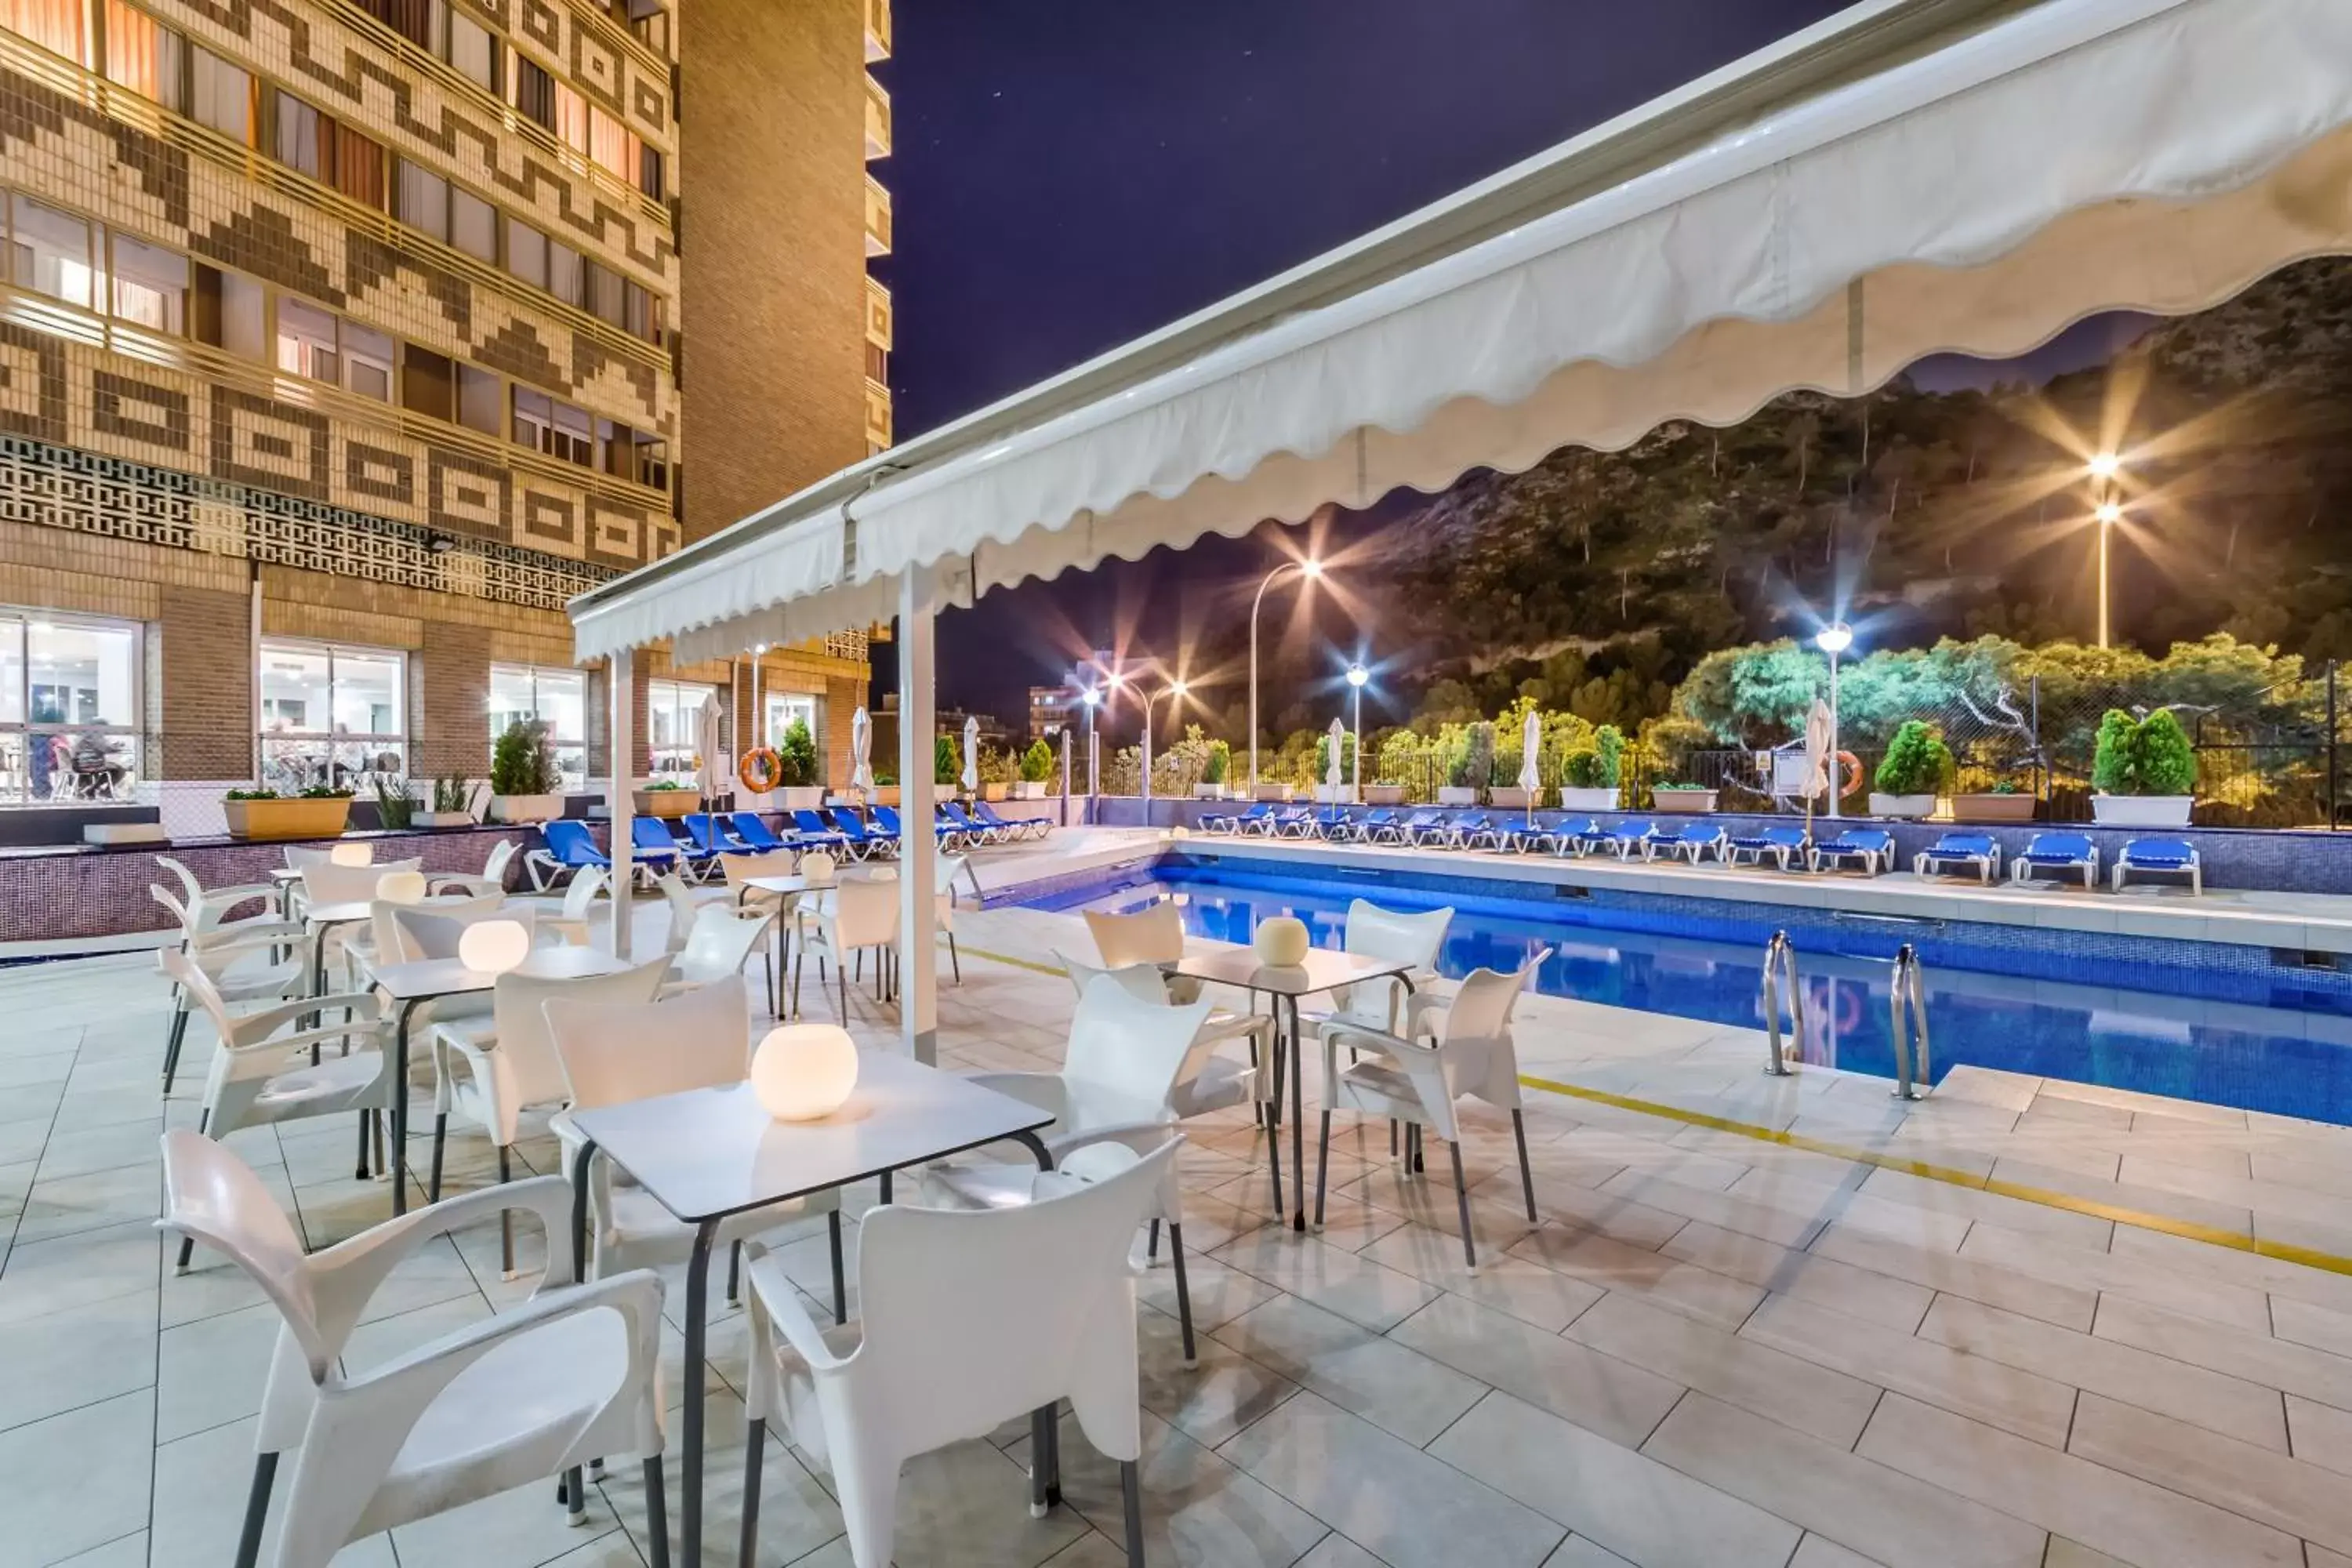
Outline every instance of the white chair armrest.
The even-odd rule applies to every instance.
[[[196,953],[207,958],[268,948],[291,946],[307,940],[307,929],[301,922],[272,921],[257,923],[244,923],[198,933],[190,943]]]
[[[796,1289],[763,1243],[752,1240],[745,1245],[745,1274],[751,1287],[751,1303],[757,1317],[763,1317],[815,1373],[822,1375],[841,1371],[856,1360],[857,1352],[845,1358],[836,1355],[814,1321]]]
[[[589,1310],[617,1310],[630,1324],[632,1347],[630,1377],[643,1376],[648,1368],[640,1349],[649,1342],[656,1344],[663,1291],[659,1276],[651,1269],[637,1269],[594,1281],[540,1291],[523,1304],[465,1327],[346,1382],[337,1393],[343,1396],[412,1375],[436,1363],[452,1363],[432,1388],[435,1394],[460,1371],[472,1353],[503,1340]]]
[[[312,1031],[336,1034],[362,1032],[383,1022],[382,998],[371,992],[355,992],[301,998],[239,1015],[232,1020],[236,1034],[247,1037],[237,1044],[284,1044],[285,1039],[268,1039],[278,1029],[307,1015],[329,1010],[350,1009],[352,1018],[331,1030]]]
[[[428,892],[433,895],[441,895],[456,888],[473,897],[484,897],[505,891],[503,880],[475,874],[436,874],[428,880]]]
[[[1059,1117],[1067,1104],[1067,1086],[1060,1075],[1047,1072],[991,1071],[964,1074],[967,1082],[1004,1094]]]

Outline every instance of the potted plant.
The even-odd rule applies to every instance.
[[[1711,814],[1716,809],[1718,791],[1696,784],[1665,783],[1653,787],[1653,809],[1660,815]]]
[[[886,765],[874,769],[875,784],[869,804],[897,807],[901,802],[899,787],[895,771]]]
[[[476,822],[471,808],[472,784],[457,775],[443,775],[430,781],[430,808],[414,811],[412,820],[415,826],[425,827],[470,826]]]
[[[643,787],[632,789],[633,811],[637,815],[667,819],[676,819],[699,810],[703,802],[699,788],[677,780],[666,778],[650,782]]]
[[[2194,801],[2196,762],[2193,745],[2170,710],[2161,709],[2140,719],[2120,710],[2108,710],[2097,731],[2093,768],[2094,817],[2097,823],[2131,827],[2179,827],[2188,826]]]
[[[562,816],[564,804],[552,745],[545,722],[536,720],[517,720],[509,724],[494,744],[489,783],[491,793],[488,812],[490,821],[509,824],[541,823]]]
[[[1437,789],[1438,804],[1443,806],[1465,806],[1476,804],[1480,787],[1491,773],[1494,748],[1493,726],[1481,721],[1468,726],[1446,759],[1445,784]]]
[[[1196,799],[1220,800],[1226,798],[1227,782],[1231,770],[1231,748],[1227,742],[1217,740],[1209,744],[1201,781],[1195,785],[1192,793]]]
[[[268,788],[229,790],[224,796],[224,813],[231,837],[247,839],[299,839],[340,837],[347,826],[352,792],[314,785],[289,798]]]
[[[1405,804],[1412,782],[1425,765],[1429,742],[1410,729],[1401,729],[1391,733],[1379,744],[1377,759],[1377,782],[1365,785],[1365,798],[1368,805],[1391,807]]]
[[[1595,732],[1593,744],[1570,752],[1563,762],[1562,807],[1573,811],[1601,811],[1617,809],[1624,740],[1622,732],[1615,725],[1601,725]]]
[[[1955,820],[1971,822],[2021,823],[2032,821],[2038,802],[2031,791],[2021,791],[2014,782],[2004,779],[1994,784],[1987,791],[1955,793],[1952,797],[1952,813]]]
[[[1017,763],[1009,750],[1000,750],[983,743],[979,748],[977,773],[980,780],[980,798],[991,802],[1001,802],[1006,799],[1017,774]]]
[[[1925,721],[1914,720],[1900,724],[1874,775],[1868,806],[1873,816],[1921,819],[1934,814],[1940,791],[1954,771],[1953,756],[1942,739]]]
[[[779,782],[773,794],[781,797],[778,803],[783,810],[814,809],[823,806],[825,791],[819,779],[820,764],[812,731],[805,719],[795,717],[776,747]]]
[[[371,790],[379,829],[393,832],[409,831],[413,826],[417,805],[406,778],[380,773],[372,776]]]
[[[1055,763],[1053,749],[1040,737],[1021,756],[1015,798],[1036,800],[1045,798]]]

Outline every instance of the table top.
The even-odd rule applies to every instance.
[[[269,872],[269,880],[280,883],[299,880],[303,873],[297,868],[284,866],[271,868]]]
[[[878,879],[870,873],[836,872],[835,876],[825,878],[813,878],[796,875],[751,877],[742,880],[741,887],[766,892],[783,895],[835,889],[844,882]]]
[[[847,1104],[832,1117],[811,1122],[777,1122],[761,1107],[749,1084],[695,1090],[572,1113],[573,1124],[677,1218],[693,1225],[844,1184],[1052,1125],[1052,1113],[892,1051],[860,1051],[859,1081]]]
[[[1323,948],[1311,948],[1304,963],[1297,966],[1267,967],[1249,947],[1234,947],[1187,956],[1166,967],[1171,973],[1277,995],[1302,996],[1374,979],[1408,974],[1412,966],[1406,963]]]
[[[497,973],[470,969],[459,959],[428,959],[383,966],[373,971],[374,985],[396,1001],[412,1001],[488,991],[495,986]],[[638,967],[638,963],[588,946],[535,947],[513,973],[539,979],[576,979],[613,974]]]
[[[302,907],[302,918],[314,925],[320,926],[363,921],[373,918],[373,902],[365,900],[333,903],[313,903]]]

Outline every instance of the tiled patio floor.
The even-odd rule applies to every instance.
[[[1403,1179],[1379,1136],[1348,1129],[1334,1148],[1330,1223],[1311,1238],[1276,1228],[1247,1120],[1195,1128],[1184,1178],[1202,1365],[1181,1366],[1166,1267],[1144,1281],[1146,1481],[1152,1563],[1413,1568],[2019,1563],[2352,1566],[2352,1279],[2087,1213],[2094,1204],[2352,1255],[2352,1133],[2041,1080],[1962,1072],[1921,1107],[1893,1106],[1884,1082],[1817,1070],[1768,1082],[1754,1033],[1530,997],[1522,1043],[1531,1076],[2051,1190],[2075,1206],[2023,1201],[1590,1100],[1537,1093],[1529,1118],[1542,1225],[1519,1215],[1507,1123],[1485,1117],[1466,1151],[1484,1267],[1464,1272],[1444,1178]],[[178,1096],[158,1107],[164,993],[145,959],[120,957],[0,972],[0,1565],[226,1563],[251,1464],[250,1432],[276,1313],[217,1258],[175,1278],[155,1234],[158,1129],[191,1122],[206,1047],[193,1037]],[[900,1564],[1117,1563],[1115,1476],[1070,1436],[1070,1507],[1040,1522],[1025,1513],[1025,1422],[995,1436],[917,1462],[901,1494]],[[1071,1005],[1066,982],[1029,966],[1085,939],[1076,919],[1008,910],[961,917],[965,984],[941,992],[942,1059],[955,1066],[1050,1068]],[[580,1529],[567,1528],[549,1486],[532,1486],[347,1552],[342,1561],[497,1568],[643,1562],[641,1491],[618,1465]],[[395,1276],[352,1350],[369,1363],[514,1301],[530,1287],[499,1283],[495,1226],[436,1244]],[[280,1193],[313,1245],[346,1237],[388,1213],[386,1188],[352,1178],[352,1126],[342,1118],[232,1140]],[[763,1563],[846,1564],[824,1479],[772,1445],[761,1505]],[[740,1314],[714,1304],[710,1562],[731,1561],[742,1341]],[[479,1136],[452,1135],[454,1184],[485,1181],[493,1167]],[[822,1236],[785,1253],[813,1288],[825,1289]],[[880,1046],[897,1020],[853,995],[859,1028]],[[521,1151],[534,1170],[552,1163],[543,1136]]]

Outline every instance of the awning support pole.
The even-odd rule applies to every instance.
[[[626,959],[632,956],[633,887],[633,856],[634,649],[620,649],[607,658],[608,687],[611,707],[608,731],[611,748],[608,798],[611,830],[609,855],[612,868],[610,887],[611,949],[616,958]]]
[[[926,1065],[937,1065],[936,900],[938,848],[935,823],[935,593],[928,571],[910,566],[901,577],[898,599],[898,738],[902,835],[899,868],[900,998],[901,1031],[908,1052]]]

